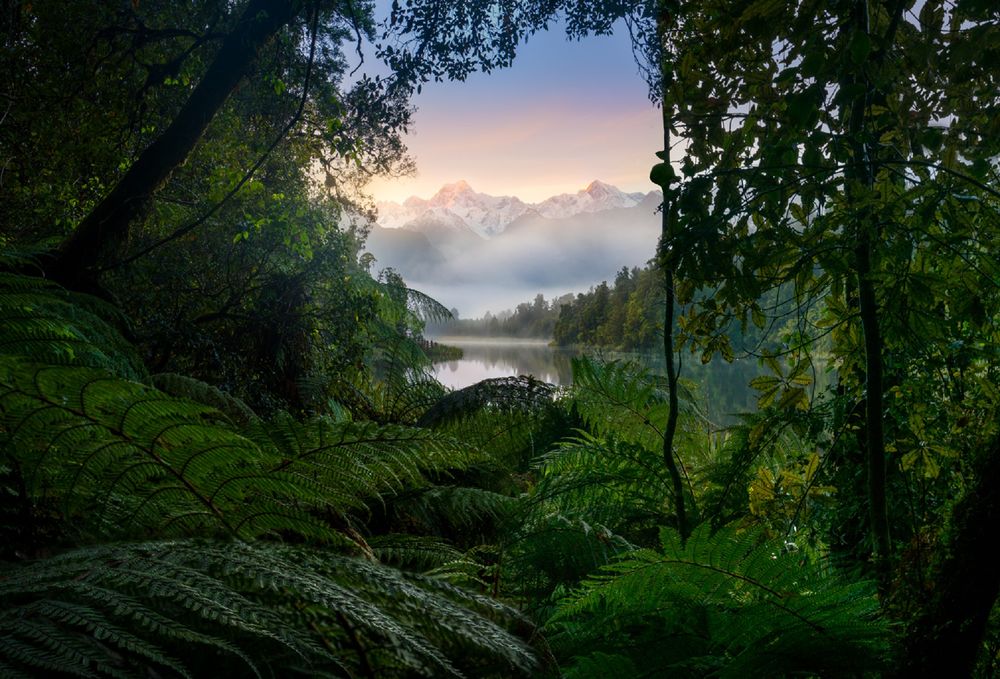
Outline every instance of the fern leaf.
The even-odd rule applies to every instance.
[[[83,548],[38,562],[3,569],[0,580],[0,662],[23,674],[50,672],[88,676],[129,676],[167,671],[183,676],[206,676],[232,672],[233,661],[253,675],[281,674],[293,666],[310,675],[352,673],[359,663],[381,663],[385,676],[463,676],[486,662],[518,674],[528,673],[535,663],[531,650],[505,627],[518,619],[505,607],[437,581],[302,547],[173,541]]]
[[[44,279],[0,272],[0,353],[21,356],[28,360],[56,364],[101,368],[127,379],[144,380],[146,371],[136,351],[122,336],[119,328],[127,327],[127,322],[119,310],[100,299],[80,293],[71,293]]]
[[[182,375],[171,373],[161,373],[153,376],[152,383],[158,389],[172,396],[186,398],[216,409],[223,413],[235,424],[241,426],[247,426],[259,420],[258,416],[241,400],[213,386],[199,380]]]
[[[423,475],[459,469],[475,460],[475,452],[451,439],[421,429],[316,419],[302,425],[287,416],[251,427],[249,439],[230,429],[218,411],[91,369],[31,365],[14,358],[0,357],[0,413],[4,419],[0,450],[19,462],[30,495],[39,503],[53,503],[82,534],[113,538],[129,535],[163,536],[227,534],[244,537],[291,532],[322,540],[344,540],[344,536],[319,519],[318,510],[366,509],[368,502],[422,483]]]
[[[646,674],[676,670],[682,667],[713,667],[712,676],[774,676],[792,674],[833,674],[879,670],[887,649],[886,625],[878,617],[879,606],[869,583],[844,584],[823,566],[809,563],[796,554],[783,552],[780,545],[762,540],[759,533],[742,534],[728,527],[714,535],[704,526],[697,528],[685,545],[674,531],[663,530],[663,551],[643,550],[632,552],[584,582],[582,588],[563,603],[548,624],[563,644],[585,657],[587,645],[597,639],[616,638],[612,651],[630,654],[629,629],[640,626],[658,637],[644,641],[671,648],[656,661],[669,663],[645,668]],[[673,642],[685,638],[699,639],[687,653]]]

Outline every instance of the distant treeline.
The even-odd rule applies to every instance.
[[[454,309],[455,319],[447,322],[428,323],[424,331],[431,335],[448,335],[535,338],[551,339],[562,307],[574,300],[574,295],[570,293],[549,301],[541,294],[536,295],[533,301],[521,303],[513,310],[506,310],[494,315],[488,311],[482,318],[472,319],[460,319]]]
[[[494,336],[553,339],[556,344],[564,346],[581,344],[630,351],[656,347],[662,336],[662,283],[652,268],[622,267],[611,286],[603,282],[584,293],[567,294],[548,301],[539,293],[532,302],[521,303],[512,311],[505,311],[495,315],[489,312],[479,319],[461,319],[428,325],[427,330],[430,334],[451,334],[467,336]]]

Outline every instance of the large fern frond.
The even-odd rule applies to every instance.
[[[563,429],[555,402],[558,391],[554,386],[527,376],[487,379],[443,396],[418,421],[418,425],[431,427],[473,444],[504,469],[522,473],[527,471],[531,462],[557,438]]]
[[[887,654],[887,627],[878,617],[878,602],[869,583],[844,584],[823,564],[812,563],[797,553],[784,552],[781,544],[762,540],[759,533],[742,533],[727,527],[714,535],[703,525],[683,544],[675,531],[663,529],[663,551],[643,550],[633,552],[584,582],[580,590],[565,601],[548,625],[569,654],[591,659],[576,666],[575,676],[591,676],[586,669],[598,653],[629,656],[642,670],[635,676],[660,676],[671,671],[683,676],[715,676],[726,677],[842,674],[878,670]],[[645,654],[643,649],[656,648],[656,654]]]
[[[504,543],[503,571],[504,581],[508,583],[511,595],[526,597],[535,609],[547,607],[552,593],[576,585],[583,578],[609,563],[613,558],[636,548],[633,544],[604,525],[554,511],[546,513],[535,510]],[[542,620],[548,615],[540,614]]]
[[[135,349],[123,338],[119,328],[127,327],[127,323],[120,311],[107,302],[89,295],[69,292],[45,279],[0,272],[0,354],[21,356],[28,360],[57,365],[71,365],[101,368],[127,379],[145,380],[146,371]]]
[[[673,513],[670,506],[671,484],[668,472],[662,462],[661,453],[611,435],[598,438],[586,432],[578,432],[577,436],[562,441],[550,451],[539,458],[537,465],[539,480],[530,501],[541,506],[543,512],[553,511],[607,525],[624,534],[666,522]]]
[[[526,673],[534,666],[533,653],[519,637],[507,630],[511,624],[525,626],[512,611],[490,600],[434,580],[311,549],[278,545],[173,541],[94,547],[76,550],[41,561],[3,568],[0,572],[0,664],[9,675],[125,676],[276,676],[352,676],[361,671],[380,676],[455,676]]]
[[[276,462],[270,471],[313,486],[338,508],[365,508],[368,503],[422,484],[427,474],[439,477],[463,468],[483,458],[477,450],[454,439],[426,429],[399,425],[383,425],[362,421],[338,422],[330,418],[317,417],[301,423],[289,415],[280,415],[270,421],[259,423],[247,430],[247,434],[263,448],[273,450]]]
[[[665,380],[653,375],[648,368],[631,361],[602,361],[584,356],[573,359],[573,384],[564,403],[577,411],[590,431],[598,436],[611,433],[621,440],[637,443],[651,450],[661,449],[669,407]],[[679,424],[675,445],[704,443],[697,437],[703,432],[692,394],[680,383]]]
[[[429,362],[419,343],[412,338],[400,335],[387,327],[377,334],[376,343],[372,351],[371,370],[344,376],[329,377],[324,389],[335,399],[361,418],[382,422],[414,423],[447,392],[428,370]]]
[[[252,428],[251,439],[232,430],[217,411],[93,369],[29,364],[17,358],[0,357],[0,452],[19,466],[28,494],[42,504],[54,506],[73,527],[87,535],[107,537],[229,534],[245,538],[289,531],[327,540],[334,534],[316,515],[326,507],[342,512],[417,482],[425,471],[453,469],[469,462],[470,449],[425,430],[360,423],[335,423],[321,418],[301,425],[288,417]]]
[[[216,409],[223,413],[235,424],[241,426],[246,426],[260,419],[245,402],[209,384],[194,378],[174,373],[159,373],[152,376],[152,383],[158,389],[172,396],[189,399]]]
[[[535,413],[551,406],[556,391],[553,385],[537,380],[530,376],[517,376],[486,379],[450,393],[439,399],[419,420],[420,426],[435,426],[469,417],[483,410],[489,410],[493,412],[524,412]]]

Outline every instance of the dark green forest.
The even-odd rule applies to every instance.
[[[0,18],[0,675],[7,677],[517,677],[992,677],[1000,674],[1000,571],[992,550],[1000,520],[1000,10],[993,0],[399,1],[381,24],[365,0],[3,1]],[[370,179],[412,170],[402,138],[412,125],[412,97],[424,84],[507,67],[533,33],[558,27],[571,39],[625,30],[663,123],[663,145],[650,150],[651,181],[663,189],[662,234],[651,264],[564,303],[557,320],[542,298],[553,332],[583,344],[655,347],[667,358],[662,375],[631,362],[575,358],[572,386],[557,388],[528,377],[493,379],[451,392],[431,379],[422,332],[450,313],[391,271],[375,272],[365,251]],[[740,359],[758,359],[757,408],[723,430],[711,426],[682,376],[685,363]],[[359,51],[388,67],[380,78],[353,74]]]
[[[481,336],[548,339],[558,346],[583,346],[607,348],[625,351],[653,350],[662,345],[663,309],[664,300],[662,275],[653,265],[640,268],[622,267],[611,285],[604,281],[585,292],[563,295],[549,301],[539,292],[532,301],[518,304],[514,309],[494,314],[489,312],[478,319],[450,318],[426,323],[425,331],[438,335]]]

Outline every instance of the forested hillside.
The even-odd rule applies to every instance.
[[[292,0],[81,2],[3,3],[0,61],[0,608],[0,675],[14,677],[332,676],[337,677],[992,677],[1000,673],[1000,572],[992,552],[1000,510],[1000,260],[1000,9],[988,0],[733,0],[612,2],[407,1],[378,26],[371,3]],[[626,30],[664,126],[650,178],[662,191],[662,234],[651,264],[562,303],[551,332],[565,341],[662,349],[665,375],[630,362],[575,358],[572,385],[558,388],[527,376],[488,380],[451,392],[432,379],[421,333],[450,312],[362,254],[373,203],[363,191],[370,178],[413,169],[401,137],[412,123],[412,96],[425,84],[509,66],[523,41],[559,22],[571,38]],[[724,430],[712,425],[684,378],[686,362],[731,360],[738,355],[759,360],[757,408]],[[522,314],[526,322],[554,322],[553,304],[540,296]],[[385,63],[384,77],[353,72],[358,50]]]

